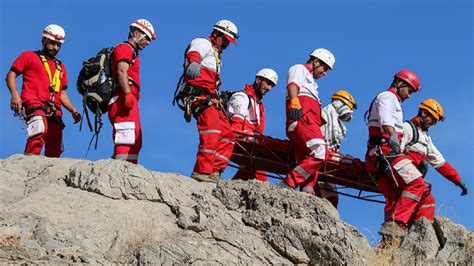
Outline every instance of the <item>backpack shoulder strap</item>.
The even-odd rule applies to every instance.
[[[133,53],[132,56],[132,60],[131,65],[133,65],[138,55],[138,49],[133,46],[130,42],[126,41],[125,43],[129,44],[132,49]]]
[[[249,111],[252,103],[251,100],[252,102],[252,97],[248,94],[246,93],[245,89],[245,87],[242,91],[246,94],[249,100],[249,103],[247,108]]]
[[[249,103],[247,109],[248,110],[250,110],[252,98],[249,94],[247,94],[245,86],[244,87],[242,90],[233,92],[233,93],[242,92],[248,97]]]
[[[368,125],[370,113],[371,113],[373,106],[374,103],[378,95],[372,100],[372,102],[370,104],[369,108],[364,114],[364,121],[366,125]]]
[[[404,122],[407,122],[410,126],[412,129],[412,138],[410,142],[406,144],[408,145],[406,146],[411,146],[417,143],[419,139],[419,133],[417,128],[415,124],[411,120],[407,120]]]
[[[124,43],[129,45],[132,50],[132,61],[130,65],[133,65],[134,64],[138,54],[138,49],[135,48],[130,42],[126,41],[123,42],[116,45],[112,48],[111,52],[113,52],[118,45],[123,44],[124,44]]]

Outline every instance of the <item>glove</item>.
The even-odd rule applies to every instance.
[[[298,96],[290,99],[290,105],[289,116],[292,120],[296,121],[300,119],[303,116],[302,109]]]
[[[133,109],[135,102],[135,98],[131,92],[127,93],[125,95],[124,103],[124,107],[129,110]]]
[[[75,111],[73,111],[72,114],[72,116],[74,120],[74,124],[78,124],[76,123],[80,122],[81,118],[81,114],[79,112]]]
[[[461,191],[461,196],[467,195],[468,194],[468,190],[466,185],[462,179],[458,184],[456,184],[457,186],[461,188],[462,192]]]
[[[200,64],[196,62],[192,62],[192,63],[188,65],[186,72],[187,77],[191,79],[199,78],[200,76],[200,70],[201,66]]]
[[[388,145],[391,149],[392,150],[391,154],[400,154],[401,152],[400,142],[399,142],[397,133],[395,132],[391,132],[390,135],[390,137],[388,141]]]

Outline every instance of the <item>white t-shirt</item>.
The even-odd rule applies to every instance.
[[[201,67],[208,70],[219,73],[220,69],[220,65],[218,65],[219,60],[216,57],[215,51],[213,51],[212,42],[205,38],[196,38],[192,40],[192,41],[187,52],[194,52],[192,51],[198,52],[201,56]],[[186,67],[189,63],[190,62],[186,62]]]
[[[318,86],[310,71],[302,64],[298,64],[291,67],[288,72],[287,82],[287,86],[292,83],[299,87],[299,91],[298,96],[308,96],[314,98],[319,101],[319,97]],[[286,96],[288,99],[288,91]]]
[[[382,126],[390,126],[394,127],[397,133],[403,133],[403,115],[401,106],[396,95],[389,91],[384,91],[377,95],[377,96],[373,103],[371,111],[369,115],[368,124],[369,126],[378,127],[383,131]]]

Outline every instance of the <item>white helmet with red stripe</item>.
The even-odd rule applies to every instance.
[[[153,26],[148,20],[144,19],[139,19],[130,24],[130,28],[132,29],[132,27],[137,28],[147,35],[150,39],[151,40],[155,40],[156,38],[156,34],[155,34]]]
[[[60,43],[64,43],[65,37],[65,33],[64,29],[60,26],[55,24],[49,24],[43,31],[42,36],[46,38]]]
[[[213,27],[213,29],[223,33],[229,41],[235,44],[236,44],[236,39],[238,39],[239,38],[237,26],[232,22],[228,20],[219,20]]]

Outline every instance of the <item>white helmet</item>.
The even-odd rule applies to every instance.
[[[143,32],[151,39],[149,40],[155,40],[156,38],[156,34],[155,34],[153,26],[148,20],[144,19],[139,19],[130,24],[130,28],[131,30],[133,26],[134,27],[139,29]]]
[[[60,26],[55,24],[49,24],[43,31],[42,36],[46,38],[60,43],[64,43],[65,37],[65,33],[64,29]]]
[[[236,39],[239,39],[238,30],[235,24],[228,20],[219,20],[212,28],[223,33],[229,41],[235,44],[236,44]]]
[[[268,68],[264,68],[257,72],[256,77],[261,77],[270,80],[276,87],[278,80],[278,74],[272,69]]]
[[[328,50],[323,48],[317,48],[319,49],[315,49],[309,56],[317,58],[322,61],[330,67],[330,69],[332,69],[335,63],[335,58],[333,54]]]

